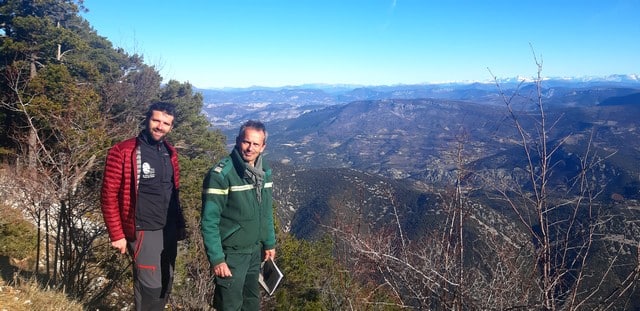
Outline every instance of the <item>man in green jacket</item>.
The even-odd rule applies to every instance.
[[[263,159],[262,153],[266,146],[267,132],[263,123],[250,120],[243,124],[236,139],[235,147],[230,154],[209,170],[203,182],[201,229],[207,255],[215,278],[214,306],[218,311],[233,310],[260,310],[260,293],[258,280],[261,260],[275,259],[275,238],[272,201],[272,181],[271,170]]]

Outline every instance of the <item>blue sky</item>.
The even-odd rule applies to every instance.
[[[640,0],[544,0],[540,1],[508,0],[281,0],[176,1],[156,0],[85,0],[85,5],[90,11],[83,15],[98,33],[129,52],[143,55],[146,63],[155,66],[166,80],[173,79],[203,88],[266,86],[277,87],[315,83],[336,84],[384,85],[461,81],[483,81],[492,79],[488,69],[499,78],[535,76],[537,71],[531,46],[543,63],[543,75],[549,77],[605,76],[612,74],[640,74]]]

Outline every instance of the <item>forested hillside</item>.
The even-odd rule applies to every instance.
[[[113,143],[138,133],[143,114],[151,102],[161,100],[176,103],[178,111],[175,131],[169,139],[179,148],[183,176],[182,180],[183,206],[190,216],[192,228],[197,228],[195,217],[198,213],[201,177],[205,169],[224,152],[224,137],[219,133],[208,131],[208,122],[202,115],[202,95],[193,92],[191,85],[173,80],[161,86],[162,78],[155,68],[144,63],[143,55],[129,54],[99,35],[77,14],[84,9],[81,1],[3,1],[0,6],[2,32],[0,100],[2,179],[3,204],[24,212],[24,217],[38,229],[32,244],[23,243],[30,251],[22,253],[19,259],[28,263],[22,267],[44,286],[57,289],[88,307],[121,308],[130,304],[129,271],[127,258],[116,256],[108,243],[99,207],[99,190],[106,151]],[[199,269],[198,256],[191,256],[182,263],[187,272],[194,263]],[[189,245],[185,245],[185,252],[196,252]],[[2,223],[6,231],[12,223]],[[17,256],[14,252],[2,256]]]

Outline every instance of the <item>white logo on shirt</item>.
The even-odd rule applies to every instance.
[[[144,162],[142,165],[142,178],[154,178],[155,176],[155,169],[151,167],[149,163],[148,162]]]

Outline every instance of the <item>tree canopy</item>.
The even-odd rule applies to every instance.
[[[211,130],[205,116],[201,114],[203,103],[202,95],[194,92],[191,84],[174,81],[162,84],[162,77],[155,67],[145,64],[143,55],[127,53],[99,35],[78,13],[85,9],[82,1],[42,0],[34,1],[9,0],[0,2],[0,118],[3,126],[0,130],[0,161],[11,173],[13,196],[23,198],[21,207],[40,229],[36,243],[45,249],[37,252],[35,260],[47,262],[44,274],[48,284],[65,289],[69,295],[84,301],[100,301],[127,273],[118,267],[119,263],[111,263],[103,257],[109,254],[100,213],[99,194],[104,158],[109,147],[121,140],[138,134],[146,110],[151,102],[160,100],[173,103],[177,106],[176,128],[168,138],[179,150],[183,184],[182,203],[185,212],[195,216],[199,210],[201,181],[204,171],[225,153],[224,136],[218,131]],[[100,288],[90,286],[89,282],[107,271],[121,271]]]

